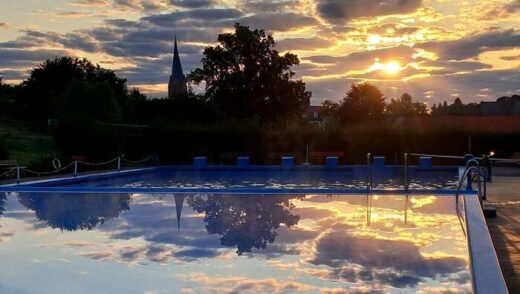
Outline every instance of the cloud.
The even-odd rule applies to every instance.
[[[109,5],[109,0],[78,0],[72,2],[72,5],[82,6],[95,7],[101,7]]]
[[[216,4],[216,0],[169,0],[170,4],[176,6],[186,8],[198,8],[212,6],[210,5]]]
[[[435,52],[441,58],[445,60],[462,60],[477,57],[483,52],[501,49],[520,47],[520,30],[512,29],[489,28],[483,32],[477,32],[460,39],[453,41],[429,42],[417,45],[420,48]]]
[[[0,29],[4,29],[9,28],[9,24],[4,22],[0,22]]]
[[[195,9],[183,11],[177,11],[165,14],[156,14],[143,17],[141,20],[148,22],[157,26],[166,27],[173,31],[175,27],[181,25],[186,26],[186,20],[188,24],[199,23],[203,23],[207,25],[212,22],[225,20],[226,19],[235,19],[242,16],[243,14],[240,10],[229,8],[203,8],[199,9]]]
[[[320,16],[332,23],[344,23],[354,19],[369,17],[373,17],[386,15],[412,13],[422,6],[422,0],[351,0],[317,0],[317,10]]]
[[[297,13],[289,12],[283,13],[259,13],[242,17],[231,21],[226,21],[226,26],[231,26],[233,23],[238,22],[245,25],[248,25],[254,28],[260,28],[264,29],[268,31],[289,31],[295,29],[299,29],[314,26],[318,24],[317,20],[315,18]]]
[[[317,255],[309,262],[316,265],[326,265],[333,268],[332,276],[356,283],[374,282],[393,285],[393,287],[402,288],[414,286],[425,278],[435,278],[439,275],[444,276],[466,270],[467,262],[461,258],[451,257],[427,258],[422,256],[417,246],[411,242],[368,238],[351,236],[342,232],[333,232],[324,235],[316,244]],[[357,265],[362,266],[360,269]]]
[[[285,38],[277,43],[277,50],[281,51],[302,50],[313,50],[322,48],[326,48],[334,45],[334,42],[331,40],[323,38]]]

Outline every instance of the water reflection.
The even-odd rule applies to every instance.
[[[278,233],[275,231],[283,224],[288,227],[290,227],[298,223],[300,216],[291,214],[290,209],[291,211],[294,207],[290,200],[299,197],[295,196],[252,196],[240,197],[234,196],[212,195],[204,196],[197,195],[188,197],[188,203],[196,212],[205,214],[204,219],[208,233],[221,235],[220,240],[222,245],[231,247],[236,246],[239,256],[244,252],[251,252],[251,248],[264,249],[268,243],[273,243]]]
[[[0,215],[1,217],[5,209],[5,205],[7,200],[7,193],[0,193]]]
[[[91,230],[97,226],[103,224],[106,220],[118,217],[122,211],[129,210],[131,197],[127,194],[55,194],[33,193],[22,193],[17,196],[20,203],[29,209],[34,211],[37,219],[44,222],[50,227],[68,231],[85,230]]]
[[[32,281],[44,273],[46,279],[68,279],[76,285],[97,285],[103,276],[99,271],[110,268],[110,279],[104,280],[103,287],[110,287],[118,280],[131,287],[127,292],[172,292],[172,285],[176,285],[176,292],[193,290],[197,292],[342,292],[408,292],[441,293],[446,292],[471,293],[466,240],[461,230],[453,197],[372,195],[220,195],[204,194],[192,195],[104,194],[19,194],[0,198],[0,208],[5,210],[0,221],[0,230],[17,232],[9,237],[9,242],[0,242],[0,252],[9,259],[6,264],[23,265],[28,253],[36,262],[31,267],[35,275],[29,275],[24,267],[8,271],[0,267],[0,276],[16,280]],[[92,269],[88,275],[64,277],[76,268]],[[26,226],[30,218],[42,221],[49,227]],[[41,262],[45,258],[70,261],[62,267],[53,261]],[[110,292],[126,292],[110,288],[97,290]],[[139,283],[145,280],[150,281],[146,288]],[[0,293],[4,289],[0,280]]]

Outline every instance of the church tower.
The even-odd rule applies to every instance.
[[[186,77],[183,72],[178,51],[176,38],[175,36],[174,53],[172,67],[172,74],[170,75],[168,87],[168,96],[170,99],[174,97],[179,94],[183,94],[187,93]]]

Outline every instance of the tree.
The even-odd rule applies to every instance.
[[[300,63],[296,55],[289,53],[281,56],[275,48],[275,41],[271,35],[266,35],[265,30],[253,29],[236,23],[234,33],[219,34],[217,40],[219,45],[205,48],[202,63],[202,68],[195,69],[187,78],[197,84],[205,82],[205,97],[216,104],[219,109],[228,117],[237,118],[257,118],[264,121],[278,118],[301,117],[310,101],[311,93],[306,90],[305,84],[300,80],[294,80],[294,73],[290,68]]]
[[[385,103],[385,98],[379,88],[367,82],[353,85],[347,93],[341,105],[341,114],[340,116],[342,121],[348,123],[357,123],[369,121],[376,121],[381,119],[384,115]]]
[[[408,93],[404,93],[399,99],[392,99],[390,103],[386,106],[386,111],[389,116],[396,117],[407,117],[421,115],[427,115],[428,111],[427,106],[423,103],[417,102],[413,102],[411,97]]]
[[[329,121],[337,121],[340,113],[341,107],[339,103],[328,100],[327,100],[322,103],[323,110],[322,113],[323,117],[327,119]]]
[[[119,104],[126,98],[127,92],[126,80],[120,78],[111,70],[105,69],[93,64],[88,59],[80,59],[75,57],[65,56],[47,60],[32,70],[29,78],[22,83],[23,92],[22,97],[27,113],[39,122],[43,122],[48,118],[55,118],[58,105],[58,100],[67,91],[74,82],[82,81],[88,84],[105,83],[110,88]]]

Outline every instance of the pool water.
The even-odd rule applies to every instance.
[[[1,193],[0,201],[0,293],[271,293],[316,292],[351,293],[379,292],[384,293],[468,293],[472,292],[466,236],[457,215],[454,196],[413,195],[279,195],[197,194],[79,194]]]
[[[205,170],[162,168],[154,172],[135,175],[106,178],[79,182],[75,181],[68,184],[58,183],[52,183],[48,185],[83,187],[148,188],[243,188],[298,189],[304,188],[323,189],[363,189],[367,188],[368,174],[366,167],[356,167],[339,169],[312,168],[287,169],[278,168],[266,169],[213,169]],[[409,184],[411,189],[453,189],[457,187],[458,179],[458,169],[453,168],[446,170],[430,170],[422,171],[414,169],[409,169]],[[372,188],[377,189],[403,189],[405,181],[404,168],[389,167],[372,171]]]

